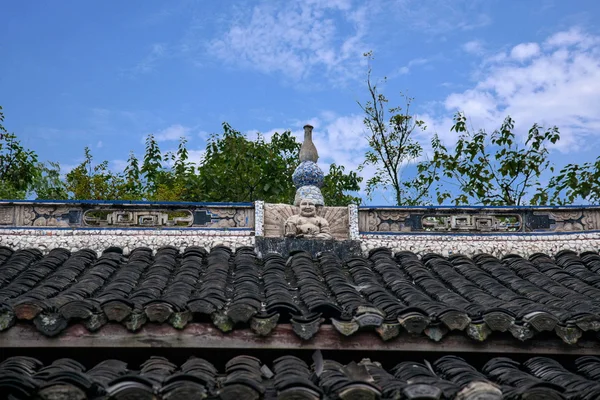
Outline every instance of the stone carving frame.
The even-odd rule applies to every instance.
[[[34,201],[30,202],[0,202],[0,227],[43,227],[66,228],[123,228],[127,229],[146,228],[163,228],[188,229],[192,228],[217,229],[254,229],[254,222],[255,218],[254,207],[253,203],[225,203],[221,204],[209,203],[160,203],[138,202],[53,202]]]
[[[583,232],[600,230],[600,206],[595,206],[572,207],[359,207],[359,232],[366,233],[462,233],[492,234],[505,233],[566,232]]]
[[[284,237],[284,225],[286,220],[290,217],[299,213],[299,207],[285,204],[274,204],[266,203],[264,206],[264,226],[263,231],[265,237]],[[333,239],[344,240],[349,238],[349,213],[347,207],[329,207],[325,206],[317,208],[317,214],[328,221],[330,228],[330,232]]]

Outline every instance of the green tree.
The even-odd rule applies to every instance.
[[[413,99],[405,96],[405,107],[388,107],[389,101],[385,95],[379,92],[377,84],[372,82],[371,76],[372,70],[370,65],[367,74],[367,84],[369,99],[364,104],[358,103],[365,115],[364,121],[369,148],[365,155],[365,161],[361,164],[360,171],[370,165],[375,167],[376,173],[366,181],[366,194],[371,198],[377,189],[392,190],[396,205],[413,205],[418,204],[426,198],[428,191],[426,187],[417,187],[403,181],[402,173],[407,164],[419,158],[423,153],[422,147],[414,136],[425,129],[424,121],[415,118],[411,113],[410,107]],[[364,53],[367,59],[372,60],[372,52]]]
[[[224,122],[222,135],[215,134],[211,135],[208,141],[203,159],[198,168],[198,174],[194,187],[193,196],[208,201],[248,201],[263,200],[271,202],[289,202],[293,197],[294,191],[291,178],[297,159],[299,144],[289,132],[274,135],[270,143],[266,142],[263,136],[258,135],[256,140],[250,140]]]
[[[576,201],[581,201],[596,204],[600,203],[600,156],[593,162],[588,162],[581,164],[568,164],[559,171],[558,175],[552,177],[549,182],[548,187],[548,191],[550,194],[550,202],[559,205],[572,204]]]
[[[72,170],[66,176],[66,187],[73,199],[88,200],[118,200],[123,199],[123,195],[125,182],[122,176],[109,170],[107,160],[95,165],[93,163],[93,157],[89,148],[85,147],[84,152],[85,156],[84,161]]]
[[[84,161],[67,174],[62,187],[60,180],[60,170],[57,164],[50,164],[53,168],[44,169],[43,180],[38,185],[42,197],[56,196],[60,198],[87,199],[173,201],[199,201],[236,202],[260,200],[289,203],[294,200],[295,190],[291,177],[298,162],[300,145],[290,132],[276,133],[268,143],[260,134],[256,140],[250,140],[224,122],[222,134],[212,135],[208,141],[203,159],[197,166],[190,161],[187,140],[182,137],[176,151],[163,153],[154,137],[150,134],[146,140],[146,148],[141,167],[135,153],[131,152],[124,171],[116,172],[109,170],[107,160],[95,165],[90,149],[86,147]],[[327,205],[346,205],[351,202],[360,202],[360,199],[346,193],[358,190],[361,179],[355,172],[345,173],[344,168],[333,164],[325,178],[323,192]]]
[[[325,200],[325,204],[330,205],[342,206],[350,204],[361,204],[361,198],[347,193],[349,191],[357,192],[361,189],[359,185],[362,180],[355,171],[351,171],[346,174],[344,166],[339,166],[334,163],[330,165],[329,172],[325,175],[324,184],[321,190]]]
[[[186,137],[181,137],[178,147],[177,152],[166,152],[164,159],[170,167],[164,166],[158,171],[154,178],[154,192],[148,194],[148,198],[152,200],[170,201],[187,200],[193,201],[188,193],[189,189],[193,186],[196,178],[195,173],[195,165],[189,161],[189,154],[186,146],[187,142]]]
[[[40,163],[38,167],[41,173],[37,175],[33,185],[33,189],[38,200],[65,200],[69,199],[69,195],[65,180],[61,174],[59,162],[51,162],[44,163]]]
[[[35,152],[24,147],[14,133],[9,133],[2,124],[4,120],[4,115],[0,105],[0,198],[5,199],[24,199],[33,188],[34,183],[38,180],[41,173],[38,162],[38,158]]]
[[[467,128],[467,119],[463,113],[456,113],[452,130],[460,135],[452,150],[448,150],[435,135],[432,141],[433,156],[428,160],[418,164],[418,175],[413,184],[422,187],[434,187],[436,200],[441,204],[449,198],[456,205],[503,205],[546,204],[548,200],[547,188],[542,184],[540,178],[545,171],[554,171],[548,157],[548,145],[556,143],[560,138],[558,128],[554,127],[545,130],[536,124],[529,130],[524,145],[520,144],[514,133],[514,122],[510,117],[506,118],[499,129],[490,134],[483,130],[473,132]]]
[[[142,175],[139,166],[139,162],[133,151],[131,151],[128,160],[127,165],[122,175],[124,180],[123,193],[123,200],[137,200],[145,198],[144,185],[142,179]]]
[[[163,155],[153,136],[151,134],[147,140],[146,150],[142,167],[140,168],[138,158],[131,152],[125,169],[120,172],[111,171],[108,167],[108,160],[95,165],[89,148],[85,148],[85,160],[66,175],[65,188],[73,199],[141,200],[170,201],[186,200],[186,179],[191,179],[195,168],[187,160],[187,150],[185,146],[186,141],[182,138],[178,151],[174,153],[167,153]]]
[[[198,167],[196,179],[192,180],[192,189],[188,192],[192,199],[208,201],[249,201],[262,200],[273,203],[289,203],[293,201],[296,190],[291,179],[294,170],[299,162],[299,153],[300,145],[289,131],[274,134],[268,143],[260,133],[255,140],[250,140],[224,122],[222,135],[213,135],[209,138],[203,159]],[[346,192],[359,190],[360,177],[354,172],[345,175],[343,167],[332,165],[328,175],[326,175],[323,189],[326,205],[346,205],[350,202],[360,202],[358,198],[346,194]]]
[[[144,189],[146,193],[156,193],[159,176],[162,169],[162,154],[157,142],[151,133],[146,139],[146,147],[141,172],[144,177],[144,182],[145,186]]]

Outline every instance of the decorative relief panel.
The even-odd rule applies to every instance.
[[[359,209],[359,227],[361,232],[387,232],[392,233],[415,232],[466,232],[487,233],[534,232],[578,232],[600,230],[600,208],[596,207],[566,208],[562,209],[558,208],[533,207],[529,208],[499,208],[491,209],[460,207],[454,209],[429,207],[425,208],[365,208]]]
[[[495,232],[519,232],[522,225],[521,217],[517,215],[478,215],[461,214],[457,215],[435,216],[421,217],[422,229],[426,231],[468,231]]]
[[[264,237],[284,237],[284,226],[286,221],[294,215],[300,214],[299,207],[283,204],[267,204],[264,205]],[[335,239],[349,239],[349,215],[347,207],[325,207],[320,208],[317,212],[319,216],[325,218],[329,224],[330,234]]]
[[[15,223],[19,226],[46,227],[68,227],[74,224],[80,223],[80,221],[82,210],[71,209],[63,205],[47,206],[23,205],[25,206],[15,206],[15,213],[17,217]]]
[[[380,231],[404,232],[411,230],[410,226],[406,226],[405,223],[410,214],[406,212],[391,210],[383,210],[379,211],[370,211],[368,215],[368,222],[369,230]]]
[[[11,207],[3,207],[1,208],[0,209],[0,225],[7,225],[9,226],[14,225],[15,221],[15,208]]]
[[[104,210],[89,210],[85,212],[83,217],[84,225],[98,227],[191,227],[194,221],[194,217],[191,211],[187,210],[164,211],[144,210],[115,210],[108,209]]]
[[[591,212],[583,210],[575,210],[571,211],[557,211],[549,213],[549,221],[553,230],[563,232],[590,230],[596,230],[600,229],[600,212]]]
[[[169,227],[174,228],[254,228],[254,210],[252,206],[244,207],[213,206],[207,207],[191,205],[185,208],[175,205],[159,205],[155,207],[142,206],[135,204],[125,206],[121,205],[113,207],[109,205],[69,204],[27,203],[29,204],[18,204],[0,205],[0,226],[31,227],[76,227],[153,228]]]

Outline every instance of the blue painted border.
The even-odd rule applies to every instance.
[[[254,207],[254,202],[189,202],[167,201],[162,201],[120,200],[0,200],[0,205],[23,204],[80,204],[103,205],[152,205],[156,206],[161,205],[167,205],[198,206],[205,207],[209,206],[240,207]]]
[[[491,232],[479,232],[475,233],[457,232],[446,233],[440,232],[419,231],[405,232],[387,232],[365,231],[359,231],[359,235],[374,235],[397,236],[415,236],[419,235],[440,236],[461,236],[474,237],[497,236],[545,236],[568,235],[595,233],[600,233],[600,230],[589,230],[587,231],[559,232],[552,231],[550,232],[541,231],[523,232],[499,232],[495,233]]]
[[[488,209],[513,210],[513,209],[528,210],[560,209],[596,209],[600,208],[600,205],[582,205],[546,206],[454,206],[450,205],[430,206],[386,206],[383,205],[379,206],[358,206],[359,210],[395,209],[419,209],[426,210],[447,209],[451,210]]]
[[[191,227],[184,227],[180,228],[166,227],[158,228],[154,227],[127,228],[111,227],[40,227],[22,226],[24,227],[16,226],[1,226],[0,230],[20,230],[24,229],[29,230],[41,230],[48,231],[52,230],[75,231],[79,230],[84,231],[100,230],[107,231],[177,231],[181,230],[190,231],[222,231],[226,232],[237,231],[254,231],[254,228],[213,228]]]

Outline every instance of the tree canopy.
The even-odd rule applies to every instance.
[[[391,190],[397,205],[453,204],[458,205],[557,205],[600,201],[600,156],[595,162],[564,164],[557,175],[549,158],[551,146],[561,140],[558,127],[543,128],[535,124],[522,136],[515,128],[515,122],[508,116],[498,129],[492,132],[471,129],[466,116],[460,112],[455,115],[452,131],[458,136],[452,146],[446,146],[435,133],[427,153],[421,145],[424,124],[411,110],[412,99],[402,96],[405,107],[388,107],[388,100],[371,81],[370,68],[367,77],[368,100],[362,105],[369,148],[362,166],[373,165],[377,173],[368,179],[365,186],[367,195],[372,196],[376,190]],[[224,122],[222,132],[210,136],[199,162],[190,161],[186,138],[181,138],[176,151],[163,153],[155,137],[147,136],[144,156],[139,158],[132,151],[124,170],[118,171],[110,170],[108,161],[96,162],[89,148],[84,148],[84,161],[63,175],[57,162],[40,163],[35,151],[24,147],[14,133],[9,133],[4,126],[4,114],[0,106],[0,199],[80,199],[180,201],[248,202],[259,200],[275,203],[293,203],[295,191],[291,176],[298,163],[300,144],[290,132],[276,133],[268,139],[259,134],[250,139]],[[325,176],[322,192],[327,205],[345,205],[362,201],[355,193],[360,191],[361,171],[346,171],[344,166],[331,164]]]
[[[419,163],[417,167],[418,173],[415,186],[422,185],[432,190],[439,205],[449,199],[456,205],[503,205],[546,204],[548,199],[547,188],[541,182],[541,176],[547,170],[554,170],[548,158],[549,153],[548,145],[556,143],[560,138],[558,128],[554,127],[545,130],[535,123],[529,130],[524,144],[520,144],[514,132],[515,122],[507,116],[500,128],[490,134],[484,130],[474,132],[468,129],[467,119],[464,114],[459,112],[455,116],[451,130],[459,135],[454,147],[450,151],[435,134],[431,142],[433,153],[430,159]]]
[[[369,165],[374,166],[377,173],[366,181],[366,193],[371,198],[378,189],[391,190],[397,205],[417,205],[426,197],[428,188],[418,187],[410,181],[403,181],[402,172],[408,163],[422,156],[423,150],[421,145],[415,138],[416,133],[425,130],[425,123],[411,114],[410,106],[413,99],[403,96],[405,101],[404,107],[400,106],[389,107],[387,97],[378,90],[378,84],[372,81],[371,75],[372,71],[369,65],[367,77],[368,100],[364,103],[358,103],[364,114],[363,122],[366,129],[366,137],[369,147],[365,155],[365,161],[360,165],[360,170]],[[364,53],[370,62],[372,59],[372,53]]]
[[[397,205],[424,205],[433,203],[444,204],[449,201],[455,205],[524,205],[563,204],[573,200],[578,196],[583,199],[596,200],[600,198],[596,177],[600,176],[600,159],[596,164],[566,165],[560,175],[550,179],[548,183],[543,183],[544,174],[554,172],[554,166],[549,159],[549,147],[561,140],[557,126],[545,129],[535,123],[528,131],[524,141],[515,133],[515,121],[508,115],[498,129],[490,133],[483,129],[476,131],[470,130],[467,118],[461,111],[454,116],[454,124],[451,129],[457,136],[451,148],[446,146],[435,133],[431,140],[431,153],[425,156],[420,146],[404,147],[404,159],[415,161],[413,175],[399,181],[399,164],[392,161],[401,159],[398,154],[402,147],[386,148],[384,135],[379,134],[380,140],[369,140],[370,149],[366,155],[366,162],[378,165],[378,174],[367,182],[367,190],[385,189],[390,183],[394,192]],[[390,109],[390,121],[398,120],[405,121],[416,118],[399,109]],[[371,117],[369,113],[364,124],[371,124]],[[403,142],[410,143],[415,139],[407,138]],[[413,134],[410,130],[404,130],[409,137]],[[423,160],[416,161],[422,155]]]
[[[21,199],[25,198],[32,188],[35,182],[39,179],[40,173],[37,155],[33,150],[25,149],[14,133],[9,133],[3,125],[4,119],[4,114],[0,105],[0,198],[15,199]]]
[[[299,161],[300,144],[290,132],[276,133],[267,141],[260,133],[253,141],[224,122],[222,133],[210,135],[202,159],[197,163],[190,161],[186,138],[182,137],[176,151],[163,153],[153,134],[146,138],[145,152],[141,162],[132,151],[123,172],[110,170],[108,160],[96,163],[89,147],[84,149],[84,160],[63,177],[58,163],[39,164],[35,152],[22,149],[13,134],[8,143],[27,156],[21,163],[30,162],[29,171],[24,171],[20,164],[10,164],[8,156],[0,160],[16,176],[26,175],[28,179],[24,184],[17,180],[11,187],[7,185],[2,198],[23,198],[28,194],[35,194],[38,199],[121,200],[242,202],[260,201],[290,203],[294,200],[295,190],[291,177]],[[348,193],[359,191],[362,178],[352,171],[346,174],[344,167],[332,163],[322,191],[327,205],[346,205],[350,203],[360,203],[361,199]]]
[[[294,198],[295,189],[291,180],[292,173],[299,162],[298,157],[300,145],[290,132],[275,133],[269,142],[262,135],[258,134],[255,140],[250,140],[226,123],[223,123],[223,134],[210,136],[203,159],[200,164],[199,172],[193,181],[191,189],[198,194],[202,193],[203,197],[208,201],[248,201],[263,200],[271,202],[287,202]]]
[[[442,142],[437,133],[432,136],[429,149],[426,153],[421,143],[425,124],[411,110],[412,99],[401,94],[400,99],[404,101],[405,106],[388,107],[389,100],[373,82],[370,62],[366,76],[367,101],[359,104],[364,114],[364,123],[368,146],[362,168],[368,165],[374,166],[377,172],[366,181],[366,193],[371,198],[376,191],[393,194],[395,205],[453,204],[458,205],[521,205],[566,204],[579,200],[600,201],[600,156],[595,163],[569,164],[563,167],[557,176],[552,176],[555,167],[549,158],[550,148],[560,140],[560,132],[556,126],[545,129],[536,123],[523,135],[519,134],[511,117],[507,116],[499,128],[490,133],[483,129],[471,130],[466,115],[461,112],[456,113],[451,131],[455,136],[451,146]],[[365,54],[369,62],[373,59],[370,52]]]

